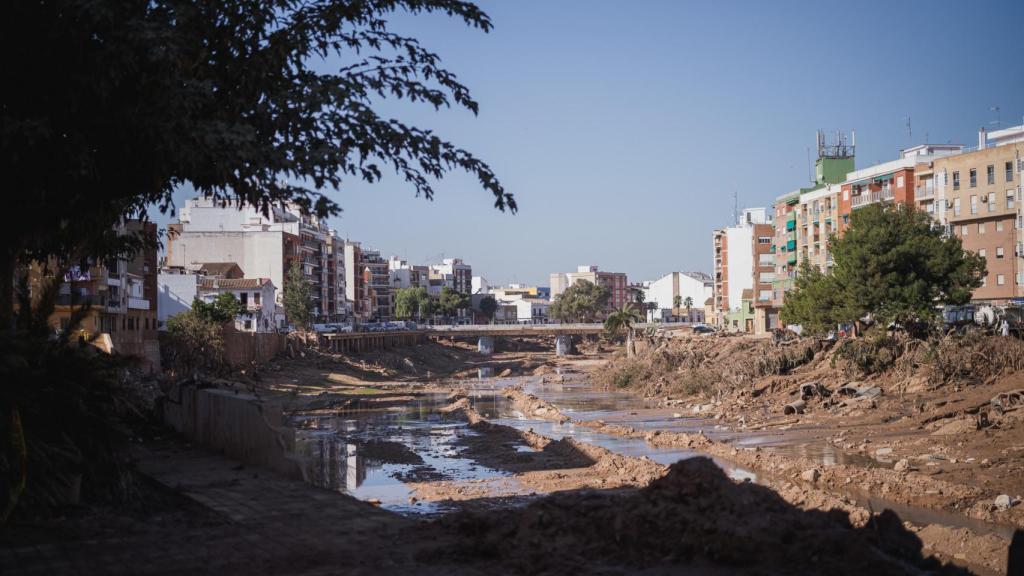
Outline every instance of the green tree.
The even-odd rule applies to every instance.
[[[479,306],[482,313],[489,321],[493,321],[495,313],[496,313],[498,306],[496,299],[492,296],[486,296],[480,300]]]
[[[839,323],[849,319],[843,316],[844,302],[835,277],[823,274],[818,267],[810,265],[806,260],[801,263],[793,289],[786,293],[783,306],[780,312],[780,320],[783,325],[798,324],[809,334],[823,334],[834,328]]]
[[[692,297],[688,296],[683,300],[683,306],[685,306],[687,311],[687,320],[692,323],[692,317],[691,310],[693,305],[693,301]]]
[[[218,326],[222,325],[227,322],[232,321],[240,314],[245,313],[245,308],[237,298],[231,293],[221,293],[211,302],[207,303],[198,298],[193,299],[192,310],[199,319],[210,322]]]
[[[7,86],[0,112],[0,159],[8,188],[20,192],[19,210],[32,217],[11,220],[0,234],[0,325],[8,325],[13,311],[12,279],[19,262],[57,257],[69,261],[88,256],[99,257],[137,247],[110,230],[122,217],[145,217],[150,205],[173,211],[173,192],[185,184],[222,203],[243,203],[263,209],[290,202],[321,217],[338,213],[339,207],[325,194],[353,181],[377,182],[390,167],[422,197],[432,199],[434,182],[454,169],[469,172],[493,197],[496,209],[516,211],[516,203],[485,162],[431,132],[381,114],[380,109],[402,109],[387,100],[405,100],[439,109],[458,106],[477,114],[478,104],[454,74],[442,67],[439,57],[415,39],[392,29],[390,18],[395,12],[444,14],[486,32],[492,27],[489,17],[471,2],[459,0],[269,1],[263,2],[168,0],[125,2],[121,0],[57,0],[44,2],[16,2],[7,7],[1,60]]]
[[[604,323],[605,331],[613,335],[617,334],[622,331],[626,331],[626,349],[628,357],[635,356],[636,352],[634,336],[634,323],[640,322],[642,319],[638,311],[632,306],[626,304],[613,312],[607,317]]]
[[[395,294],[395,314],[398,319],[409,319],[414,318],[419,319],[430,316],[432,309],[432,301],[426,289],[422,287],[408,287],[397,290]]]
[[[310,282],[305,276],[298,261],[293,261],[285,280],[282,301],[287,319],[295,325],[308,330],[311,326],[313,321],[313,313],[312,290]]]
[[[450,318],[456,316],[459,310],[470,308],[470,299],[469,295],[456,291],[446,286],[441,289],[439,304],[440,309],[444,315]]]
[[[683,300],[681,296],[676,294],[673,298],[673,308],[678,309],[682,307]]]
[[[852,322],[870,314],[885,325],[892,321],[903,322],[917,319],[930,320],[936,315],[935,305],[940,303],[961,304],[969,301],[973,290],[980,286],[986,271],[984,259],[963,249],[961,240],[954,236],[946,237],[927,214],[906,205],[886,206],[876,204],[853,211],[849,228],[841,238],[830,238],[829,247],[835,262],[832,275],[824,275],[804,262],[799,271],[796,288],[786,295],[781,317],[783,322],[800,324],[813,333],[825,331],[839,322]]]
[[[606,307],[611,294],[608,288],[596,285],[586,280],[579,280],[556,297],[549,310],[550,315],[562,322],[592,322]]]

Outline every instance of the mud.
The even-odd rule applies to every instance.
[[[463,537],[463,545],[439,556],[470,559],[487,558],[519,574],[578,573],[583,565],[591,573],[620,573],[658,568],[653,573],[735,573],[904,574],[919,569],[951,574],[960,573],[959,569],[922,555],[922,543],[890,514],[880,516],[860,528],[853,526],[842,512],[809,512],[797,510],[768,488],[748,483],[733,483],[710,459],[696,458],[675,463],[666,475],[637,492],[613,493],[590,491],[557,494],[520,509],[486,514],[465,513],[447,517],[440,522]]]

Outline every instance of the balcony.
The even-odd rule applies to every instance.
[[[128,309],[144,310],[148,310],[150,307],[150,303],[148,299],[140,298],[128,297]]]
[[[933,185],[928,185],[924,186],[917,186],[915,189],[915,199],[920,200],[934,198],[935,190]]]
[[[852,207],[856,208],[875,203],[892,200],[894,196],[892,188],[885,188],[881,190],[863,193],[857,196],[853,196],[851,200]]]

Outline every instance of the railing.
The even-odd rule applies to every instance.
[[[870,204],[893,199],[894,195],[891,188],[881,190],[867,193],[863,193],[858,196],[854,196],[851,201],[852,205],[854,208]]]
[[[915,190],[915,200],[933,198],[935,194],[934,186],[918,186]]]
[[[151,307],[148,299],[129,297],[128,300],[128,307],[131,309],[147,310]]]

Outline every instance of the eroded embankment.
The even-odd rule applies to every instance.
[[[785,501],[802,510],[842,510],[855,527],[864,527],[876,517],[870,509],[858,504],[856,493],[879,496],[912,505],[925,506],[934,505],[939,497],[948,503],[969,502],[981,492],[974,487],[950,483],[909,470],[896,471],[884,468],[869,468],[840,464],[825,467],[812,460],[779,454],[761,448],[739,449],[724,442],[715,442],[704,435],[662,431],[642,431],[632,427],[608,424],[600,421],[584,421],[572,420],[548,402],[513,387],[502,391],[518,411],[530,416],[587,427],[603,434],[642,439],[654,447],[682,447],[695,450],[759,473],[759,482],[773,489]],[[969,529],[937,525],[915,526],[907,522],[907,529],[917,534],[928,550],[943,557],[965,562],[979,572],[1005,573],[1007,540],[996,534],[975,532]]]

